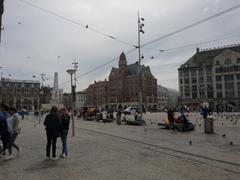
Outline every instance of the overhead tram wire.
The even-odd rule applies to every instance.
[[[227,13],[240,8],[240,4],[238,4],[234,6],[223,11],[219,12],[218,13],[203,19],[189,25],[179,29],[173,32],[167,34],[158,38],[152,40],[146,43],[141,46],[142,47],[152,44],[158,41],[166,38],[173,35],[181,32],[198,25],[213,19],[217,17],[221,16]]]
[[[234,34],[236,35],[232,35],[226,36],[222,38],[214,39],[206,41],[202,41],[194,43],[184,45],[171,48],[165,49],[164,48],[162,49],[146,48],[144,49],[155,51],[162,53],[163,52],[167,52],[169,51],[181,49],[194,46],[202,44],[212,43],[215,42],[228,39],[235,38],[240,36],[240,34]]]
[[[145,49],[147,48],[145,46],[149,45],[163,39],[191,28],[200,24],[206,22],[215,18],[223,15],[227,13],[237,9],[240,8],[240,4],[238,4],[234,6],[218,13],[201,20],[172,32],[158,38],[150,41],[140,46]],[[105,33],[103,33],[99,31],[89,27],[88,26],[74,21],[70,19],[53,12],[40,7],[36,5],[31,3],[24,0],[18,0],[20,1],[31,6],[39,9],[48,13],[72,23],[78,25],[82,27],[87,28],[92,31],[109,37],[110,38],[123,43],[129,45],[133,46],[134,48],[130,50],[125,54],[128,54],[136,50],[138,47],[129,43],[126,42],[118,39]],[[77,77],[78,78],[84,76],[101,68],[113,62],[116,58],[115,58],[91,70],[84,73]],[[161,49],[160,52],[162,51]],[[148,49],[150,49],[149,47]]]
[[[238,4],[234,6],[218,13],[201,20],[184,27],[177,30],[173,32],[167,34],[158,38],[148,42],[142,45],[141,48],[153,50],[155,50],[156,49],[145,47],[145,46],[149,45],[163,39],[186,30],[203,23],[218,17],[223,15],[227,13],[240,8],[240,4]],[[91,70],[84,73],[77,77],[77,78],[82,77],[99,69],[113,62],[113,61],[118,58],[115,58]],[[168,51],[176,48],[171,48],[173,49],[169,49],[163,50],[165,49],[156,50],[159,51],[161,53],[165,52],[166,50]],[[136,50],[137,49],[136,45],[135,48],[130,50],[126,53],[124,54],[128,54]],[[180,47],[176,47],[178,48]]]
[[[236,35],[226,36],[222,38],[215,39],[207,41],[198,42],[176,47],[165,49],[161,49],[159,50],[151,48],[145,48],[147,49],[155,51],[157,51],[160,53],[156,53],[153,57],[157,55],[161,54],[165,52],[173,51],[174,50],[181,49],[194,46],[201,44],[213,43],[214,42],[228,39],[238,37],[240,36],[240,34],[234,34]],[[84,73],[83,73],[76,77],[79,78],[89,74],[99,69],[100,69],[105,66],[112,63],[113,62],[119,58],[117,57],[116,57],[112,59],[103,64],[96,67]],[[136,49],[131,49],[125,53],[126,55],[129,54],[135,50]],[[61,85],[70,82],[68,81],[61,83]],[[143,61],[146,61],[146,59],[143,59]],[[150,61],[154,59],[152,59],[147,60]]]
[[[88,71],[77,76],[77,79],[87,75],[99,69],[100,69],[105,66],[112,63],[118,59],[120,58],[118,57],[114,57],[114,58],[108,61],[103,64],[96,67]],[[124,53],[126,54],[126,55],[131,53],[132,52],[136,50],[134,49],[132,49]],[[61,85],[65,84],[69,82],[69,81],[69,80],[62,83],[59,84]]]
[[[75,21],[71,19],[58,14],[54,12],[41,7],[37,5],[32,3],[25,0],[18,0],[21,2],[30,6],[38,9],[46,13],[50,14],[59,18],[68,22],[76,25],[93,32],[109,38],[123,44],[136,48],[136,45],[130,43],[113,36],[114,35],[110,35],[106,33],[100,31],[91,27],[87,24],[83,24]]]

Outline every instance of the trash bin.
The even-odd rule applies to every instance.
[[[212,116],[208,116],[208,117],[204,119],[204,132],[207,134],[215,133],[214,132],[213,117]]]

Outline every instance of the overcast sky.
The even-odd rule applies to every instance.
[[[75,58],[79,65],[78,75],[86,72],[114,58],[119,56],[122,51],[126,52],[133,47],[118,42],[106,37],[42,11],[18,0],[5,0],[5,11],[3,17],[2,43],[0,46],[0,65],[5,77],[12,73],[12,78],[19,79],[33,79],[31,75],[36,75],[36,79],[40,79],[40,74],[44,72],[49,79],[44,83],[52,85],[54,72],[59,72],[59,86],[69,92],[70,82],[66,82],[71,78],[65,71],[72,67],[72,63]],[[99,31],[116,37],[131,44],[137,44],[137,12],[140,11],[140,16],[145,18],[144,27],[145,34],[142,37],[142,43],[145,43],[190,24],[238,4],[240,0],[146,0],[27,0],[27,1],[57,14],[95,29]],[[170,49],[194,43],[199,43],[190,47],[170,50],[160,54],[156,51],[144,49],[142,51],[145,57],[143,63],[150,66],[152,73],[158,80],[158,84],[171,88],[178,89],[178,79],[177,68],[195,53],[196,47],[205,48],[230,44],[240,43],[240,8],[224,15],[182,32],[149,45],[146,47],[156,49]],[[117,58],[114,62],[96,71],[81,77],[77,82],[77,90],[85,89],[95,80],[103,80],[108,77],[112,67],[117,67]],[[138,60],[136,51],[127,55],[127,59],[129,64],[133,63]],[[231,36],[235,36],[234,38],[230,38],[209,43],[204,42]],[[149,58],[154,55],[153,61]]]

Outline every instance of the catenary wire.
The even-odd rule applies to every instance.
[[[130,43],[113,36],[106,33],[100,31],[91,27],[87,24],[83,24],[75,21],[71,19],[58,14],[54,12],[41,7],[37,5],[24,0],[18,0],[21,2],[30,6],[38,9],[45,12],[46,13],[53,15],[59,18],[76,25],[81,27],[85,29],[87,29],[95,33],[102,35],[111,39],[117,41],[121,43],[132,47],[136,47],[136,45]]]
[[[151,49],[154,50],[151,48],[146,48],[145,46],[152,44],[158,41],[166,38],[181,32],[186,30],[203,23],[213,19],[217,17],[221,16],[227,13],[240,8],[240,4],[238,4],[234,6],[218,13],[201,20],[184,27],[179,29],[175,31],[162,36],[141,45],[141,48]],[[99,31],[86,25],[79,23],[70,19],[48,10],[40,7],[27,1],[23,0],[18,0],[20,1],[31,6],[39,9],[53,15],[62,19],[69,22],[90,30],[99,34],[101,34],[117,41],[125,44],[134,47],[133,49],[129,50],[127,54],[131,53],[131,52],[135,51],[137,46],[121,40],[105,33]],[[118,58],[114,58],[105,63],[84,73],[77,77],[78,78],[79,78],[95,71],[111,63]],[[158,50],[158,51],[163,52],[164,50],[160,49],[162,50]]]

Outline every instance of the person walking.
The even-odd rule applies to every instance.
[[[67,145],[67,139],[69,128],[70,120],[70,116],[66,108],[62,108],[60,114],[60,130],[62,145],[62,154],[60,156],[61,158],[65,158],[68,154]]]
[[[8,106],[7,106],[4,104],[0,104],[0,133],[2,144],[2,149],[0,151],[0,155],[6,155],[6,153],[5,152],[8,147],[9,138],[10,136],[8,131],[7,120],[8,116],[9,118],[8,110]]]
[[[46,153],[46,158],[47,160],[50,159],[50,150],[52,146],[52,160],[57,160],[56,153],[56,148],[57,138],[60,132],[60,126],[59,115],[57,113],[57,108],[56,106],[52,106],[50,113],[46,116],[44,123],[44,124],[46,131],[47,140]]]
[[[19,155],[20,149],[16,143],[15,145],[15,142],[19,133],[21,132],[20,123],[19,116],[18,118],[17,110],[15,108],[11,107],[9,110],[10,117],[7,118],[7,123],[9,135],[10,135],[8,145],[8,150],[9,156],[5,158],[6,160],[14,158],[12,154],[12,147],[14,147],[17,151],[17,156]]]
[[[121,125],[121,113],[122,115],[121,109],[118,109],[116,116],[116,121],[118,125]]]
[[[169,108],[167,112],[168,116],[169,126],[171,130],[172,128],[173,132],[175,130],[174,119],[174,113],[173,108]]]

